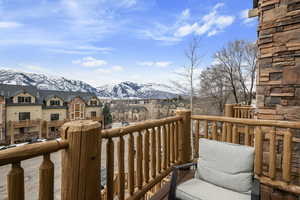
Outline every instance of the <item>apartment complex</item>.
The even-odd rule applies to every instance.
[[[41,90],[35,87],[31,86],[8,85],[0,84],[0,121],[1,125],[0,140],[1,143],[13,143],[17,141],[23,141],[29,138],[42,138],[55,137],[58,132],[58,128],[67,121],[74,120],[92,119],[93,120],[102,121],[102,105],[99,99],[93,94],[81,92],[70,92],[47,90]]]

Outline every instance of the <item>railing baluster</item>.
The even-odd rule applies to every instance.
[[[107,142],[107,146],[106,148],[107,154],[106,158],[107,157],[106,167],[107,173],[107,200],[113,200],[114,192],[114,143],[112,139],[113,138],[109,138]]]
[[[12,167],[7,177],[8,196],[8,200],[24,200],[24,171],[22,167],[21,166],[20,162],[16,162],[18,163],[12,163]]]
[[[250,146],[251,145],[250,141],[249,126],[247,125],[243,128],[245,128],[244,143],[246,146]]]
[[[173,123],[174,127],[174,163],[177,163],[178,159],[178,131],[177,122],[175,122]]]
[[[118,197],[120,200],[124,200],[125,198],[125,181],[124,164],[124,156],[125,158],[124,151],[124,140],[123,136],[121,136],[119,137],[118,146],[118,175],[119,179],[118,192]]]
[[[176,162],[176,138],[175,140],[176,136],[176,129],[174,121],[172,124],[172,128],[173,134],[172,133],[173,137],[173,164],[177,163]]]
[[[225,122],[223,122],[222,127],[222,136],[221,140],[224,142],[226,142],[226,131],[227,127]]]
[[[169,133],[170,143],[169,141],[170,145],[170,164],[171,166],[174,162],[174,156],[175,158],[174,153],[174,132],[173,123],[170,123],[169,126]]]
[[[258,176],[262,175],[262,171],[263,157],[263,142],[264,138],[263,133],[260,126],[257,126],[255,130],[255,172]]]
[[[205,137],[207,140],[209,138],[208,129],[208,121],[206,120],[203,122],[205,123],[204,127],[204,131]]]
[[[238,135],[237,126],[235,123],[233,126],[232,142],[232,143],[237,144],[240,142],[237,140],[239,140]]]
[[[161,145],[161,127],[159,127],[161,126],[157,127],[157,170],[158,174],[160,174],[162,165],[161,160],[161,148],[162,150]]]
[[[146,129],[144,139],[144,179],[145,183],[148,183],[149,181],[149,131],[150,130]]]
[[[53,200],[54,198],[54,165],[50,158],[50,154],[45,154],[43,158],[43,161],[39,169],[39,200]]]
[[[227,123],[227,142],[231,143],[232,141],[232,124],[231,123]]]
[[[170,153],[171,152],[170,149],[170,125],[168,124],[166,125],[167,131],[167,167],[170,167],[170,162],[171,158]]]
[[[289,183],[291,180],[291,168],[292,150],[292,133],[290,127],[284,135],[283,148],[283,161],[282,165],[283,171],[282,177],[285,182]]]
[[[162,126],[163,130],[162,128],[163,132],[163,170],[166,170],[167,168],[167,133],[166,126],[164,125]]]
[[[129,134],[128,143],[128,182],[129,194],[132,196],[134,192],[134,138],[133,133],[131,133]]]
[[[176,123],[176,131],[177,137],[176,135],[177,139],[177,150],[176,148],[177,154],[177,159],[176,157],[177,163],[180,161],[180,150],[179,152],[180,144],[180,123],[178,120]]]
[[[195,143],[194,141],[195,147],[194,146],[195,152],[195,158],[198,158],[199,156],[199,145],[200,129],[200,125],[199,120],[196,120],[195,123]]]
[[[269,176],[271,179],[275,179],[276,175],[276,129],[274,126],[270,132],[269,137],[270,135],[269,142]]]
[[[217,126],[216,121],[213,121],[212,126],[212,139],[214,140],[218,140],[217,130]]]
[[[137,157],[136,161],[137,171],[137,186],[139,190],[141,190],[143,185],[143,137],[141,132],[139,132],[137,138]]]
[[[156,132],[155,128],[152,128],[151,139],[151,175],[152,179],[155,179],[156,175]]]

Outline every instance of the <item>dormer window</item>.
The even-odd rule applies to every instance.
[[[60,101],[58,100],[51,100],[50,103],[51,106],[60,106]]]
[[[91,100],[90,103],[91,106],[97,106],[98,103],[97,100]]]
[[[19,96],[18,99],[18,103],[31,103],[31,97],[29,97]]]

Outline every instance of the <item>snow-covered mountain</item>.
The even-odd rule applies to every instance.
[[[76,91],[93,93],[100,97],[105,98],[151,98],[157,99],[172,98],[178,96],[169,86],[162,84],[151,83],[147,84],[141,84],[127,81],[112,85],[104,85],[100,87],[95,87],[82,81],[77,80],[73,80],[67,79],[63,77],[59,77],[49,76],[44,74],[30,73],[21,72],[12,70],[0,69],[0,84],[26,85],[35,86],[41,89],[51,90],[70,91]]]
[[[97,88],[100,97],[101,96],[106,96],[114,98],[143,98],[143,99],[147,98],[158,99],[173,98],[177,96],[178,95],[174,93],[176,92],[171,92],[172,90],[169,86],[162,84],[150,83],[146,84],[142,84],[126,81],[127,82],[122,82],[118,84],[112,85],[105,85]]]

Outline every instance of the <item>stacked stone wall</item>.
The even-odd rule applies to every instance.
[[[259,53],[258,58],[257,85],[257,111],[259,119],[290,120],[300,120],[300,0],[260,0],[258,6],[259,17],[258,42]]]

